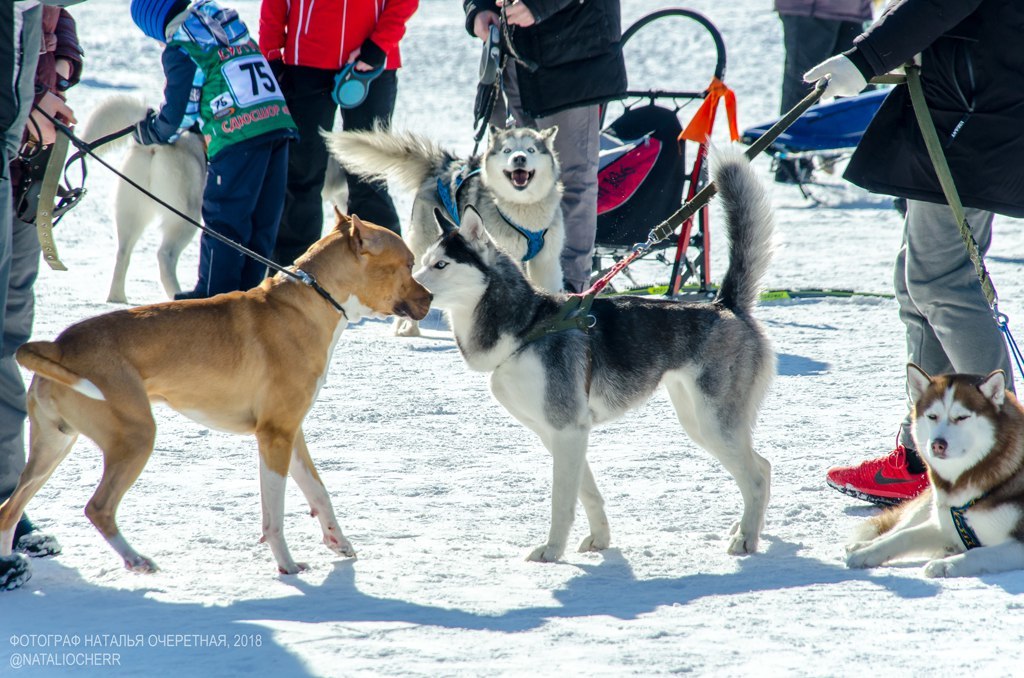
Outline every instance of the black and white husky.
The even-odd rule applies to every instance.
[[[534,561],[555,561],[563,555],[574,518],[577,496],[583,502],[591,530],[580,546],[581,551],[607,549],[611,536],[601,497],[586,459],[590,429],[646,402],[660,384],[665,386],[682,426],[693,440],[719,459],[738,484],[745,504],[741,519],[731,528],[728,553],[749,554],[757,549],[770,489],[770,463],[753,450],[752,430],[775,368],[774,350],[752,311],[771,256],[773,227],[768,197],[740,152],[729,150],[715,155],[715,179],[725,210],[732,260],[714,303],[691,303],[630,297],[597,298],[590,311],[595,322],[589,332],[568,329],[530,341],[529,334],[558,313],[565,296],[545,293],[529,283],[511,257],[493,243],[478,213],[467,209],[458,228],[440,223],[441,237],[422,257],[414,278],[433,292],[435,305],[446,310],[461,353],[471,369],[492,373],[491,388],[496,399],[519,421],[538,434],[553,457],[552,522],[547,541],[528,556]]]
[[[527,128],[499,129],[492,126],[484,156],[462,159],[420,135],[379,129],[371,131],[345,131],[324,133],[328,148],[346,172],[379,180],[389,179],[401,189],[415,193],[411,219],[403,235],[418,261],[436,239],[435,208],[441,208],[456,225],[466,205],[473,205],[481,215],[493,241],[524,266],[527,275],[534,284],[547,291],[558,292],[564,289],[560,256],[565,240],[561,200],[560,166],[552,147],[557,127],[539,131]],[[399,333],[414,333],[400,328]]]

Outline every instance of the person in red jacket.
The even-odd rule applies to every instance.
[[[335,77],[347,64],[354,63],[354,70],[364,73],[383,67],[383,72],[371,81],[366,99],[354,107],[341,109],[343,127],[348,130],[372,129],[376,121],[389,126],[397,94],[396,70],[401,66],[399,43],[405,32],[407,23],[417,8],[420,0],[262,0],[258,44],[278,77],[301,138],[290,154],[286,200],[275,249],[275,260],[287,265],[321,237],[323,225],[322,189],[329,155],[318,129],[333,130],[337,105],[332,98]],[[399,220],[386,186],[349,176],[347,212],[399,232]]]

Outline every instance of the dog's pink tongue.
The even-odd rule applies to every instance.
[[[514,184],[518,186],[523,186],[527,184],[529,180],[529,172],[521,169],[517,169],[512,171],[511,177]]]

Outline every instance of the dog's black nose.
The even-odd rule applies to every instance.
[[[516,153],[511,156],[510,161],[515,168],[524,167],[527,163],[527,158],[526,153]]]
[[[932,441],[931,447],[932,451],[936,456],[940,457],[944,456],[948,448],[948,443],[943,439],[939,438]]]

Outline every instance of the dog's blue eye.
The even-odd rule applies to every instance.
[[[929,414],[925,416],[931,421],[936,421],[938,420],[938,416],[934,414]]]
[[[527,149],[528,153],[535,153],[535,151],[536,149],[531,147]]]
[[[434,268],[439,269],[443,269],[448,266],[447,262],[443,261],[438,261],[434,266]]]
[[[968,419],[969,419],[969,415],[963,415],[954,418],[953,420],[955,424],[956,423],[962,422]]]
[[[502,150],[504,154],[508,154],[511,153],[511,149],[510,148],[506,148]]]

